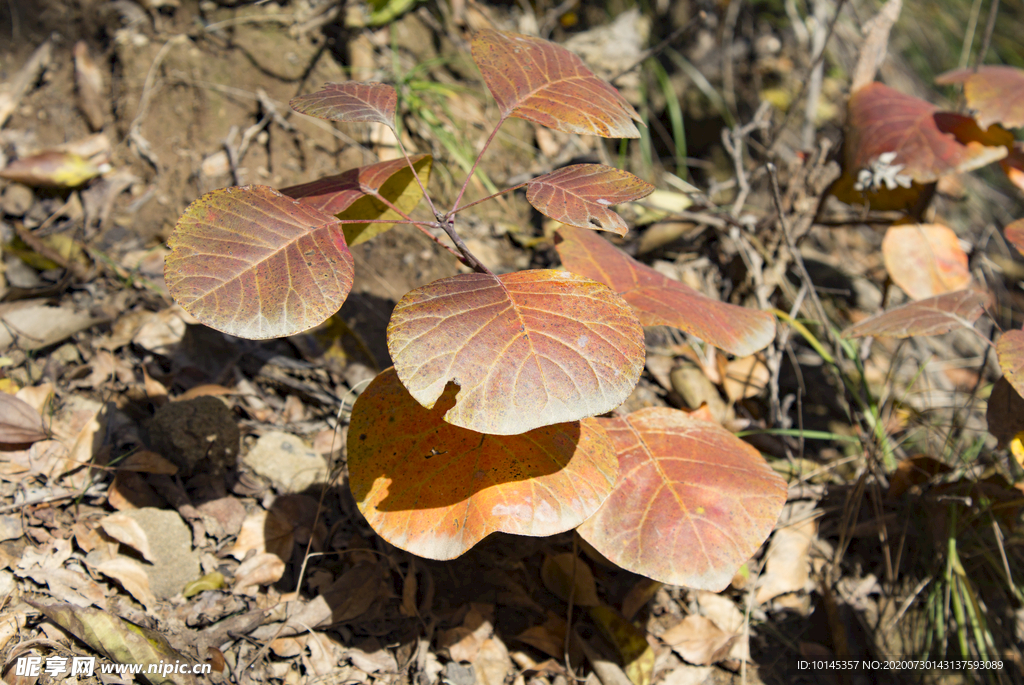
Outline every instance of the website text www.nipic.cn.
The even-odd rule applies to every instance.
[[[157,674],[165,677],[171,674],[193,674],[202,675],[209,674],[213,667],[209,664],[177,661],[173,663],[161,662],[145,664],[99,663],[97,668],[97,657],[74,656],[70,658],[61,656],[51,656],[44,658],[40,656],[23,656],[17,658],[15,664],[15,674],[19,676],[34,677],[44,673],[55,678],[61,676],[91,676],[95,673],[124,675],[133,674]]]

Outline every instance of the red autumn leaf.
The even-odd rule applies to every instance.
[[[899,174],[919,183],[931,183],[946,173],[970,171],[1003,158],[1007,151],[1002,145],[986,145],[976,140],[960,143],[951,131],[969,128],[970,117],[939,111],[937,107],[921,99],[901,93],[880,83],[872,83],[857,91],[850,97],[846,155],[848,172],[866,171],[884,178],[884,169],[879,169],[879,162],[884,161],[889,169],[900,165]],[[962,132],[968,138],[981,136]]]
[[[950,228],[936,224],[894,225],[888,228],[882,243],[882,251],[885,265],[892,280],[913,299],[918,300],[965,288],[971,281],[967,255],[960,246],[957,236]]]
[[[975,117],[979,126],[986,128],[992,124],[999,124],[1008,128],[1024,127],[1024,70],[1009,66],[987,65],[976,69],[960,69],[944,73],[935,79],[936,83],[943,84],[962,83],[968,107],[975,112]]]
[[[344,83],[327,83],[321,91],[293,98],[289,104],[295,111],[323,119],[344,122],[374,122],[383,124],[394,130],[394,119],[397,102],[397,93],[391,85],[373,82],[346,82]]]
[[[1000,366],[1003,370],[1005,376],[1014,388],[1020,395],[1024,396],[1024,330],[1012,330],[1004,333],[997,342],[996,349]]]
[[[600,420],[619,457],[619,478],[610,497],[595,514],[578,528],[579,534],[608,559],[624,569],[667,583],[715,591],[725,589],[735,573],[771,532],[787,496],[787,483],[768,466],[758,451],[717,424],[695,419],[680,411],[661,407],[643,409],[626,417]]]
[[[847,337],[858,337],[873,336],[903,338],[919,335],[935,335],[948,332],[959,326],[972,327],[974,323],[981,315],[988,302],[988,295],[972,290],[961,290],[910,303],[870,317],[847,329],[843,335]]]
[[[320,324],[338,310],[352,288],[353,262],[338,220],[264,185],[220,189],[202,196],[186,209],[167,244],[171,250],[165,261],[165,280],[173,298],[199,321],[211,327],[238,337],[261,339],[292,335]]]
[[[296,199],[326,214],[332,214],[341,219],[384,219],[397,221],[402,218],[382,198],[407,214],[415,208],[423,194],[406,160],[402,158],[351,169],[341,174],[322,178],[313,182],[281,189],[282,194]],[[394,224],[367,223],[363,224],[342,224],[347,244],[354,246],[390,229]],[[432,156],[425,154],[409,157],[420,179],[426,186],[432,166]]]
[[[1005,227],[1004,232],[1006,239],[1024,256],[1024,219],[1018,219]]]
[[[775,336],[775,321],[770,314],[714,300],[683,284],[667,277],[630,257],[593,232],[564,226],[557,232],[556,247],[565,267],[571,271],[604,283],[620,294],[636,311],[644,326],[667,325],[684,330],[713,346],[739,356],[747,356],[767,346]]]
[[[40,415],[34,408],[24,401],[12,395],[0,392],[0,444],[20,444],[37,442],[48,437]]]
[[[617,460],[605,433],[595,419],[547,426],[514,436],[486,435],[449,424],[442,419],[455,401],[455,389],[449,388],[431,410],[423,407],[406,391],[393,367],[379,374],[358,398],[350,415],[348,464],[350,485],[357,505],[373,529],[391,544],[420,556],[436,559],[456,558],[492,532],[501,531],[520,535],[545,536],[567,531],[587,519],[609,495],[617,473]]]
[[[608,412],[625,400],[633,389],[644,366],[645,352],[642,326],[627,303],[601,283],[564,271],[532,270],[498,276],[474,273],[442,279],[407,293],[396,306],[387,331],[387,343],[399,377],[419,404],[432,409],[449,381],[461,386],[454,406],[445,415],[446,422],[488,434],[508,435]]]
[[[567,167],[535,178],[527,183],[527,201],[542,213],[560,222],[577,227],[609,231],[622,236],[628,232],[628,227],[622,217],[611,210],[610,206],[639,199],[648,195],[655,189],[652,185],[630,173],[609,166],[597,164],[581,164]]]
[[[512,116],[568,133],[591,134],[612,138],[637,138],[641,135],[632,121],[642,121],[633,108],[611,85],[594,75],[577,56],[560,46],[544,40],[514,33],[486,29],[478,32],[473,39],[471,48],[473,59],[481,71],[486,85],[499,106],[502,119]]]

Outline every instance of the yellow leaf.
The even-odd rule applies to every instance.
[[[380,188],[379,194],[404,213],[409,214],[419,202],[423,193],[407,165],[392,175]],[[342,212],[336,215],[339,219],[346,220],[362,219],[398,221],[402,218],[397,212],[373,195],[365,195],[354,202]],[[342,224],[347,244],[353,246],[366,241],[392,228],[394,223],[368,223],[364,224]],[[413,164],[423,184],[427,185],[432,165],[432,157],[428,155]]]

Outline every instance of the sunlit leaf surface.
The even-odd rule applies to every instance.
[[[1004,333],[997,342],[996,349],[1000,365],[1007,379],[1018,393],[1024,396],[1024,330],[1012,330]]]
[[[983,293],[972,290],[962,290],[933,297],[897,307],[864,320],[845,330],[844,335],[848,337],[874,336],[904,338],[917,335],[935,335],[948,332],[960,326],[971,327],[981,315],[988,302],[988,296]]]
[[[406,161],[402,158],[351,169],[338,175],[323,178],[313,182],[281,189],[282,194],[300,200],[326,214],[332,214],[343,220],[401,220],[400,215],[382,200],[388,202],[407,214],[414,209],[422,197],[422,191]],[[394,223],[346,224],[341,225],[348,245],[353,246],[366,241],[392,228]],[[410,158],[422,182],[426,187],[432,167],[431,155],[420,154]]]
[[[885,265],[892,280],[913,299],[918,300],[965,288],[971,281],[967,255],[960,246],[957,236],[950,228],[937,224],[908,224],[888,227],[882,243],[882,251]]]
[[[628,233],[628,227],[623,218],[609,208],[614,205],[639,199],[648,195],[655,189],[652,185],[630,173],[609,166],[597,164],[581,164],[567,167],[535,178],[527,183],[527,200],[540,212],[558,221],[577,227],[608,231],[622,235]]]
[[[373,82],[346,82],[344,83],[327,83],[321,91],[293,98],[289,104],[295,111],[323,119],[344,122],[377,122],[394,129],[394,119],[397,100],[397,93],[391,85]]]
[[[172,296],[187,311],[207,326],[239,337],[261,339],[292,335],[320,324],[338,310],[352,287],[353,261],[337,219],[265,186],[228,187],[208,193],[191,204],[180,218],[167,244],[171,251],[165,262],[165,281]]]
[[[581,536],[609,560],[628,570],[670,584],[717,591],[724,589],[740,566],[747,561],[772,530],[787,496],[787,483],[766,464],[758,451],[717,424],[695,419],[678,410],[658,407],[642,409],[623,418],[599,419],[618,454],[620,471],[614,491],[600,509],[577,530]]]
[[[962,83],[968,107],[975,112],[975,118],[981,127],[986,128],[992,124],[999,124],[1008,128],[1017,128],[1024,127],[1024,70],[1014,67],[999,65],[984,65],[974,69],[961,69],[948,72],[936,78],[936,82],[940,84]]]
[[[644,326],[667,325],[679,328],[718,348],[739,356],[747,356],[767,346],[775,336],[775,319],[767,313],[714,300],[682,283],[669,278],[630,257],[593,232],[565,226],[559,228],[556,247],[565,267],[571,271],[606,284],[621,295],[636,311]]]
[[[522,535],[545,536],[569,530],[590,516],[609,495],[617,473],[616,455],[596,419],[553,425],[512,436],[485,435],[449,424],[442,418],[455,401],[452,387],[428,410],[411,397],[392,367],[378,375],[356,401],[349,426],[348,463],[350,485],[357,505],[375,531],[388,542],[420,556],[437,559],[456,558],[492,532],[501,531]]]
[[[1018,219],[1005,227],[1004,231],[1006,239],[1024,256],[1024,219]]]
[[[642,121],[633,108],[611,85],[594,75],[577,56],[560,46],[538,38],[507,32],[486,29],[478,32],[472,40],[472,57],[481,71],[486,84],[498,104],[503,118],[513,116],[568,133],[589,134],[616,138],[638,138],[640,134],[632,121]]]
[[[445,414],[445,420],[455,425],[491,434],[515,435],[542,426],[571,421],[608,412],[625,400],[635,385],[644,366],[645,352],[642,326],[627,303],[601,283],[565,271],[531,270],[494,277],[476,273],[444,278],[407,293],[396,306],[387,333],[388,346],[398,374],[414,398],[425,407],[432,408],[450,381],[461,387],[454,406]]]

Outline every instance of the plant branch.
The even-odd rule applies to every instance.
[[[438,223],[438,225],[448,236],[458,248],[464,258],[460,260],[470,268],[497,278],[494,273],[475,256],[454,229],[454,218],[450,217],[445,220]]]
[[[467,176],[465,181],[458,194],[452,208],[444,217],[449,220],[461,209],[459,204],[485,152],[495,137],[498,131],[508,116],[503,116],[498,122],[486,140],[482,148],[478,154]]]
[[[983,38],[976,60],[974,71],[976,72],[984,62],[989,49],[999,7],[999,0],[992,0]]]
[[[465,259],[463,255],[444,243],[425,227],[435,228],[440,227],[442,222],[420,221],[413,220],[410,216],[382,195],[376,193],[371,195],[400,215],[405,221],[397,221],[385,219],[365,220],[351,219],[337,219],[341,224],[368,223],[407,223],[413,225],[434,242],[446,250],[462,263],[469,268],[475,268],[473,264]]]

